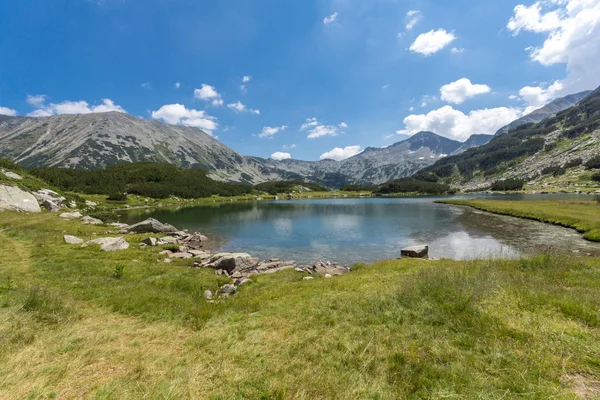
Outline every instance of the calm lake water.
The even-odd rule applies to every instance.
[[[486,257],[515,257],[551,248],[560,252],[600,253],[600,245],[583,240],[576,231],[521,219],[494,215],[466,208],[433,203],[436,198],[378,198],[240,202],[190,208],[130,211],[123,218],[124,222],[131,223],[140,221],[150,216],[179,228],[202,232],[209,237],[209,246],[226,251],[246,252],[258,257],[290,259],[309,264],[321,259],[343,263],[368,262],[399,257],[401,247],[427,243],[430,247],[430,256],[438,258],[468,259]]]

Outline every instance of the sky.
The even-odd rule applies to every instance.
[[[138,117],[200,128],[243,155],[310,160],[325,158],[344,159],[369,147],[384,147],[425,129],[462,142],[475,133],[493,134],[497,129],[555,98],[600,86],[600,0],[200,0],[3,0],[0,16],[0,114],[41,117],[55,114],[121,111]]]

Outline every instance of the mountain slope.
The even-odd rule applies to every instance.
[[[451,153],[453,155],[460,154],[472,148],[482,146],[488,143],[494,136],[485,134],[475,134],[470,137],[458,148]]]
[[[529,123],[537,123],[547,118],[555,116],[557,113],[575,105],[585,98],[592,91],[586,91],[566,96],[562,98],[559,98],[521,118],[514,121],[498,130],[495,135],[503,134],[521,125]]]
[[[211,178],[226,181],[255,184],[268,181],[287,180],[305,180],[333,187],[345,184],[377,184],[408,176],[441,158],[477,144],[479,139],[472,138],[462,143],[428,132],[421,132],[408,139],[385,148],[368,148],[361,153],[343,161],[326,160],[316,161],[285,160],[278,161],[242,156],[199,129],[188,127],[169,125],[116,112],[75,115],[60,115],[36,118],[24,117],[8,117],[0,121],[0,157],[15,161],[27,167],[54,166],[81,169],[98,169],[124,162],[139,162],[144,161],[165,162],[184,168],[201,168],[208,171]]]
[[[513,178],[527,180],[540,179],[551,171],[561,173],[563,169],[573,170],[573,175],[585,178],[586,172],[579,165],[600,154],[600,88],[594,91],[576,105],[560,112],[555,116],[538,123],[522,125],[494,138],[484,146],[470,149],[459,155],[447,157],[424,169],[423,172],[433,172],[445,182],[466,190],[488,188],[495,181]]]

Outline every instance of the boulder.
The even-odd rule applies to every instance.
[[[158,245],[173,244],[178,244],[178,239],[174,237],[168,236],[157,239],[157,243]]]
[[[55,192],[49,189],[42,189],[35,192],[32,192],[33,196],[47,208],[51,211],[55,211],[48,208],[45,203],[49,202],[55,205],[60,208],[66,199]]]
[[[212,256],[208,265],[206,265],[218,270],[224,270],[230,273],[235,270],[245,271],[252,269],[259,264],[259,259],[251,257],[248,253],[219,253]]]
[[[152,218],[145,219],[147,220],[131,225],[126,228],[124,228],[124,232],[133,233],[164,233],[177,232],[177,229],[171,225],[162,223]]]
[[[130,225],[123,223],[110,223],[109,225],[113,227],[115,227],[119,229],[123,229],[128,227]]]
[[[189,253],[183,252],[177,252],[172,254],[169,256],[173,258],[184,259],[188,259],[193,257],[193,255]]]
[[[146,245],[154,247],[157,246],[157,239],[152,237],[149,237],[145,239],[140,243],[146,244]]]
[[[100,238],[91,240],[83,244],[82,247],[86,247],[90,244],[99,244],[101,250],[106,251],[112,251],[123,250],[129,248],[129,243],[122,237],[112,238],[111,236],[106,238]]]
[[[419,245],[415,246],[408,247],[401,249],[401,256],[403,257],[416,258],[426,258],[428,257],[428,253],[429,247],[426,245]]]
[[[83,239],[81,239],[77,237],[69,235],[64,235],[64,241],[69,244],[79,244],[83,243]]]
[[[86,200],[85,203],[86,206],[91,207],[92,207],[92,208],[97,206],[97,203],[89,200]]]
[[[9,210],[27,212],[33,212],[37,213],[42,211],[35,197],[31,193],[24,191],[17,187],[4,185],[0,185],[0,210]]]
[[[99,219],[88,216],[84,216],[82,219],[82,223],[84,224],[99,225],[103,224],[103,221]]]
[[[205,299],[210,300],[214,299],[213,298],[213,295],[211,291],[210,290],[206,290],[205,289],[204,294]]]
[[[56,212],[60,211],[60,205],[55,203],[51,200],[46,199],[46,200],[43,201],[43,204],[44,208],[51,212]]]
[[[13,172],[2,170],[2,173],[7,177],[11,179],[18,180],[22,180],[23,178],[19,175]]]
[[[233,294],[237,291],[236,286],[232,284],[225,284],[227,285],[223,285],[220,289],[220,292],[223,294],[229,294],[227,295]]]
[[[68,219],[78,219],[83,217],[83,216],[80,212],[76,211],[78,212],[63,213],[59,215],[61,218]]]

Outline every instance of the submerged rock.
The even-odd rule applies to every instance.
[[[35,197],[31,193],[24,191],[17,187],[4,185],[0,185],[0,210],[9,210],[27,212],[33,212],[38,213],[42,211]]]
[[[401,257],[418,258],[426,258],[428,257],[428,253],[429,247],[426,245],[419,245],[415,246],[412,246],[401,249]]]

